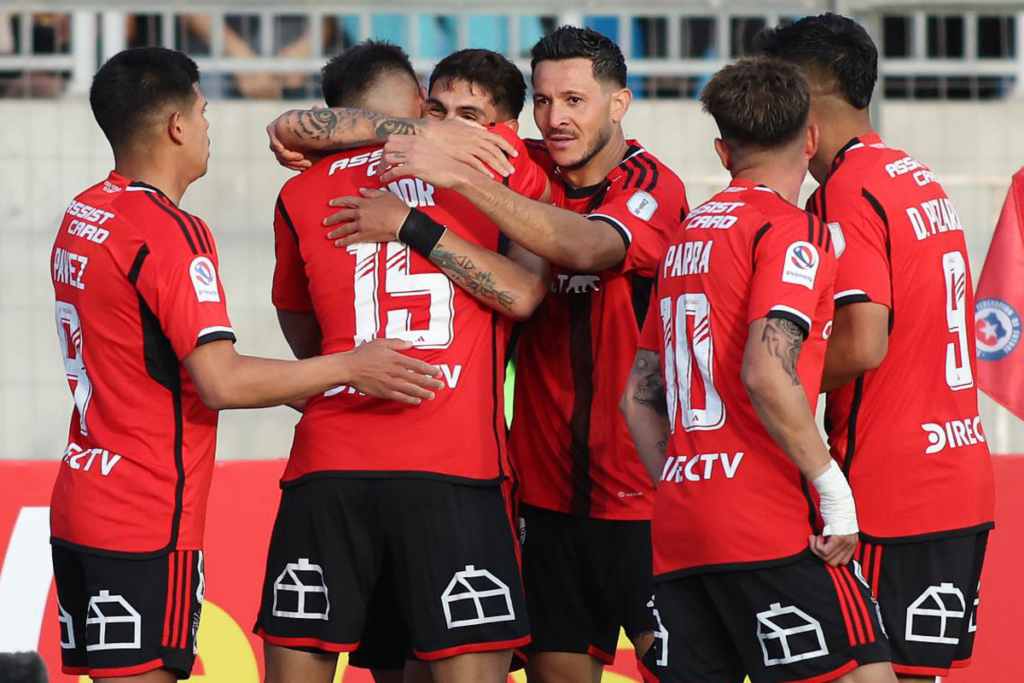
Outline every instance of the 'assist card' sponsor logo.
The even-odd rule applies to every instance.
[[[984,361],[995,361],[1003,359],[1015,350],[1019,343],[1021,335],[1021,320],[1016,310],[1005,301],[995,298],[986,298],[975,303],[975,328],[977,344],[977,359]]]

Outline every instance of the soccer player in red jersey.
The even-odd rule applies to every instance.
[[[281,485],[284,491],[270,548],[257,632],[266,642],[267,681],[331,681],[339,653],[359,648],[381,586],[393,592],[416,657],[430,662],[434,681],[502,681],[507,674],[511,650],[530,640],[513,536],[501,483],[508,476],[501,389],[506,328],[495,311],[526,316],[545,294],[539,277],[507,260],[490,272],[467,262],[462,248],[498,252],[503,241],[497,228],[458,195],[414,178],[382,183],[377,178],[383,148],[378,144],[326,157],[283,187],[275,216],[277,264],[274,281],[274,306],[307,320],[302,326],[285,321],[284,330],[295,347],[305,347],[301,332],[316,327],[323,353],[350,348],[383,332],[412,342],[417,356],[440,364],[448,387],[422,410],[398,410],[343,386],[308,401]],[[345,52],[324,68],[323,92],[329,105],[355,107],[397,117],[415,116],[422,106],[421,92],[408,57],[396,46],[370,41]],[[332,211],[327,202],[338,194],[355,195],[366,186],[399,195],[410,210],[396,242],[355,244],[343,250],[324,237],[323,219]],[[547,178],[537,171],[531,185],[515,188],[538,198],[547,191]],[[488,291],[451,282],[462,279],[488,283]],[[531,179],[525,170],[512,185]]]
[[[431,144],[416,136],[392,136],[385,147],[386,181],[411,174],[459,191],[491,218],[512,241],[552,263],[553,270],[549,296],[523,328],[517,362],[516,408],[509,447],[522,482],[523,568],[533,635],[526,670],[536,680],[588,681],[600,676],[603,665],[614,660],[620,626],[624,628],[640,655],[651,645],[654,622],[648,603],[651,592],[650,531],[653,491],[617,407],[647,307],[651,278],[668,238],[687,210],[684,187],[677,177],[635,141],[625,139],[621,125],[631,100],[623,55],[611,40],[591,30],[564,26],[533,47],[534,115],[545,141],[531,144],[531,153],[551,171],[555,207],[520,196],[468,169],[454,176],[426,149]]]
[[[877,597],[892,640],[894,670],[905,680],[924,682],[969,664],[974,644],[980,578],[988,534],[994,519],[994,483],[990,456],[978,415],[972,282],[961,220],[931,169],[905,152],[887,146],[872,127],[868,107],[877,76],[877,49],[865,30],[851,19],[827,13],[774,29],[760,37],[760,49],[803,67],[812,85],[811,118],[819,126],[822,142],[809,168],[820,184],[808,205],[845,245],[837,274],[835,323],[825,363],[823,389],[828,391],[826,417],[833,457],[842,464],[859,502],[862,538],[857,558]],[[940,610],[942,620],[932,619],[930,610]]]
[[[468,49],[453,53],[439,62],[430,75],[428,97],[424,106],[424,116],[437,121],[457,118],[492,127],[523,152],[511,161],[517,172],[507,178],[510,187],[526,194],[547,193],[550,184],[540,168],[533,164],[519,140],[508,134],[518,128],[518,117],[525,103],[526,86],[522,73],[516,65],[500,54],[484,49]],[[431,680],[423,662],[407,661],[412,654],[405,624],[391,591],[378,588],[370,602],[367,625],[358,649],[349,656],[349,666],[372,669],[376,683],[399,682],[412,674],[420,680]],[[476,295],[484,294],[502,306],[494,307],[508,319],[522,318],[539,303],[535,292],[525,297],[511,290],[498,291],[493,273],[504,257],[483,247],[465,242],[453,246],[450,241],[458,235],[447,235],[430,258],[457,285]],[[392,242],[411,213],[420,213],[389,191],[363,190],[362,195],[332,200],[332,205],[349,206],[327,220],[328,225],[342,220],[345,224],[332,237],[340,248],[363,242]],[[540,297],[546,290],[546,264],[514,243],[510,243],[504,252],[509,259],[539,274],[541,285]],[[509,464],[504,485],[511,504],[510,519],[518,519],[514,506],[519,479]],[[442,152],[436,156],[436,164],[462,164]]]
[[[182,54],[156,47],[119,52],[97,72],[90,94],[91,109],[114,150],[115,168],[108,178],[78,195],[66,211],[51,254],[56,321],[66,373],[75,402],[68,443],[52,495],[51,527],[64,673],[157,682],[189,677],[195,655],[195,637],[205,591],[203,537],[207,496],[213,469],[218,409],[282,405],[342,384],[415,403],[431,397],[438,369],[394,351],[411,345],[394,340],[367,346],[357,352],[292,363],[236,355],[214,237],[205,222],[177,207],[187,187],[206,172],[209,155],[208,127],[196,64]]]
[[[651,308],[621,406],[652,478],[659,480],[653,524],[656,615],[660,629],[643,662],[650,681],[742,681],[747,674],[754,683],[820,682],[883,683],[893,681],[886,636],[866,581],[848,563],[857,545],[857,512],[849,485],[819,436],[813,416],[833,313],[834,243],[824,223],[794,206],[818,141],[817,129],[808,123],[808,83],[795,66],[763,58],[725,66],[706,86],[700,99],[721,130],[715,149],[734,180],[726,189],[689,213],[660,262]],[[821,501],[817,510],[809,489],[812,483]]]

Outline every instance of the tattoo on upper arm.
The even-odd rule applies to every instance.
[[[389,136],[394,134],[409,135],[416,135],[418,131],[417,125],[412,121],[404,119],[393,119],[389,118],[380,122],[376,129],[376,136],[378,140],[386,140]]]
[[[494,300],[505,309],[510,310],[519,297],[510,290],[500,290],[492,273],[478,268],[469,256],[461,255],[447,249],[443,243],[439,242],[432,251],[429,260],[443,270],[453,282],[481,298]]]
[[[797,370],[797,363],[804,339],[802,329],[792,321],[780,318],[769,318],[763,331],[762,340],[766,345],[770,354],[780,359],[783,368],[793,381],[793,385],[797,386],[801,384]]]
[[[666,387],[663,374],[660,354],[650,350],[639,349],[631,373],[638,376],[632,398],[635,402],[645,405],[661,415],[667,416],[668,412],[667,408]]]

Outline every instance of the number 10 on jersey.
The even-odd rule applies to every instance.
[[[663,326],[665,352],[663,360],[665,369],[668,415],[672,431],[675,431],[675,418],[678,408],[681,426],[686,431],[708,431],[722,428],[726,417],[725,407],[714,383],[714,345],[711,327],[711,308],[709,298],[704,293],[686,293],[674,300],[670,297],[660,299],[660,310]]]

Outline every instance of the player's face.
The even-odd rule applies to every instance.
[[[196,95],[190,111],[183,117],[189,160],[196,178],[202,177],[207,171],[210,154],[209,125],[206,115],[207,101],[196,83],[193,87]]]
[[[446,80],[434,82],[424,107],[424,117],[436,120],[443,120],[458,118],[484,125],[506,121],[510,118],[498,110],[492,101],[490,92],[479,85],[463,80]]]
[[[564,170],[583,167],[609,142],[616,128],[612,113],[612,92],[593,77],[592,62],[584,58],[558,61],[543,61],[536,66],[533,73],[535,120],[554,162]]]

